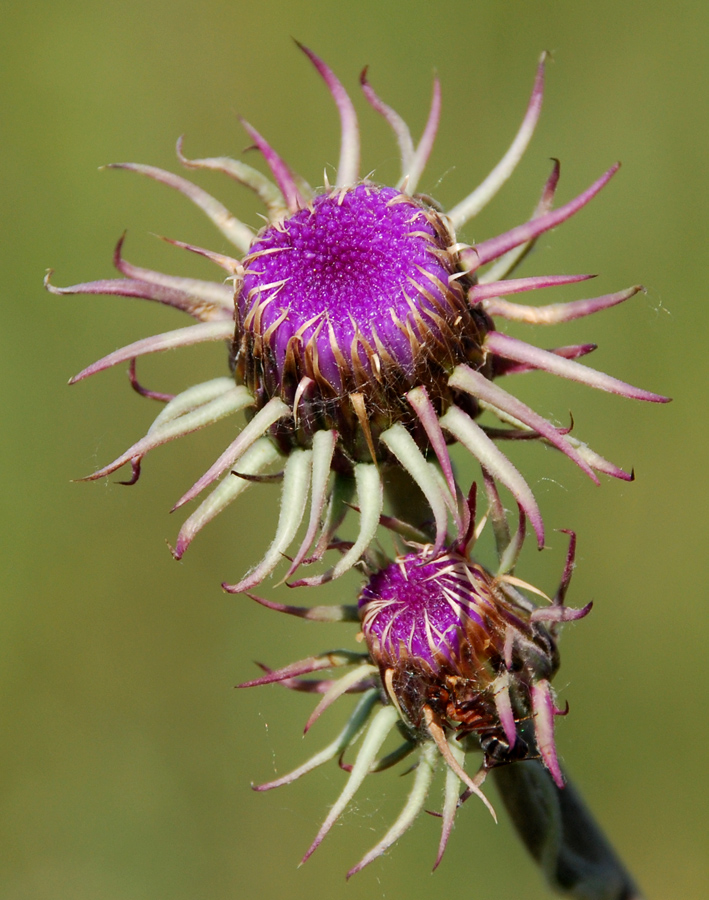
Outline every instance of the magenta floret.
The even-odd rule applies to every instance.
[[[442,654],[451,662],[460,652],[460,643],[464,628],[469,620],[483,628],[485,624],[485,607],[490,604],[480,587],[487,589],[488,579],[466,566],[456,565],[448,554],[423,563],[419,554],[409,554],[372,576],[360,595],[359,607],[364,618],[363,627],[368,641],[377,641],[381,654],[392,660],[413,658],[436,668]],[[479,574],[480,586],[468,574]]]
[[[320,372],[337,390],[342,388],[341,357],[352,367],[352,343],[360,337],[376,348],[376,337],[410,377],[414,354],[404,324],[408,320],[415,331],[416,325],[410,305],[411,299],[434,329],[436,311],[448,304],[444,293],[451,273],[436,254],[443,249],[427,214],[417,202],[395,189],[362,184],[353,189],[326,194],[284,221],[268,227],[253,246],[247,262],[239,306],[244,323],[263,334],[273,327],[277,330],[271,342],[278,368],[282,374],[289,341],[297,334],[304,344],[315,340]],[[363,355],[363,364],[369,369],[369,361]],[[262,311],[255,326],[259,306]]]

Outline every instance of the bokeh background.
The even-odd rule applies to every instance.
[[[649,290],[624,306],[537,338],[543,343],[596,341],[595,366],[676,399],[669,407],[650,407],[536,375],[519,380],[519,392],[562,421],[572,409],[577,433],[614,461],[636,470],[637,482],[592,484],[553,451],[524,447],[524,471],[537,490],[550,531],[548,552],[527,551],[520,574],[552,591],[562,566],[566,540],[551,528],[575,528],[580,554],[569,602],[596,601],[591,617],[566,630],[557,687],[573,713],[558,726],[562,757],[650,899],[709,896],[707,837],[707,591],[705,530],[707,489],[707,299],[709,6],[690,2],[408,2],[158,0],[35,2],[3,8],[0,257],[2,268],[2,640],[0,704],[0,897],[4,900],[210,900],[265,897],[401,898],[456,892],[483,900],[496,896],[543,898],[549,895],[502,814],[499,826],[473,801],[462,810],[443,866],[431,877],[439,822],[425,815],[389,855],[346,884],[343,873],[384,832],[408,787],[393,772],[374,777],[307,867],[296,866],[344,780],[335,764],[271,795],[255,795],[248,785],[292,768],[335,735],[348,702],[300,737],[312,700],[274,687],[241,693],[232,686],[255,674],[254,659],[279,665],[333,646],[353,646],[354,631],[282,619],[218,588],[245,571],[272,534],[277,490],[262,486],[203,533],[179,566],[166,549],[179,524],[167,514],[172,503],[227,443],[229,424],[152,454],[137,487],[69,483],[112,458],[146,430],[156,406],[133,393],[119,369],[69,389],[66,380],[86,364],[126,342],[181,324],[178,313],[125,299],[50,297],[40,285],[47,266],[59,285],[111,275],[111,252],[127,227],[126,257],[140,264],[210,278],[209,266],[153,239],[153,232],[224,250],[225,242],[185,199],[132,173],[96,170],[106,162],[131,160],[177,169],[173,141],[183,133],[188,156],[239,154],[247,143],[235,116],[242,112],[312,184],[337,160],[337,119],[327,92],[290,37],[304,41],[333,65],[361,110],[365,169],[384,181],[397,175],[395,146],[385,126],[358,95],[357,77],[364,63],[377,90],[421,133],[436,67],[445,92],[442,129],[422,187],[451,206],[489,171],[510,141],[523,114],[540,50],[553,51],[542,122],[519,172],[465,235],[481,240],[523,220],[534,205],[553,156],[562,159],[561,203],[575,195],[618,158],[624,169],[588,209],[542,241],[523,273],[598,271],[597,294],[642,281]],[[150,386],[170,392],[225,371],[221,347],[209,347],[145,361],[140,373]],[[207,175],[198,180],[252,224],[259,210],[246,190]],[[356,579],[321,590],[317,602],[337,602],[357,589]]]

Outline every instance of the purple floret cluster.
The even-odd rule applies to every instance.
[[[239,312],[244,330],[261,336],[272,329],[278,338],[272,346],[277,369],[282,377],[289,342],[298,334],[298,343],[315,345],[312,350],[322,377],[337,391],[344,389],[342,369],[354,370],[356,355],[361,355],[367,378],[376,377],[357,343],[361,341],[391,358],[406,379],[411,377],[415,357],[406,331],[417,332],[417,316],[426,316],[428,326],[435,329],[438,311],[447,307],[448,279],[452,272],[442,259],[446,250],[422,205],[393,188],[362,184],[350,189],[321,194],[307,207],[259,235],[244,263],[243,285],[239,297]]]
[[[377,648],[376,655],[394,665],[408,664],[437,673],[442,664],[451,664],[460,655],[465,639],[466,626],[473,625],[485,631],[486,618],[490,612],[488,580],[483,572],[448,554],[430,559],[411,552],[374,574],[365,585],[358,602],[365,637],[369,646]]]

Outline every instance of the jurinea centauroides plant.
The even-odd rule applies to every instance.
[[[437,765],[445,770],[438,866],[460,805],[474,794],[496,815],[482,787],[491,772],[513,823],[554,889],[585,900],[639,900],[640,895],[561,768],[553,727],[560,710],[551,682],[559,666],[557,639],[561,624],[585,617],[592,604],[576,609],[565,606],[577,541],[572,531],[560,586],[552,598],[514,574],[528,522],[540,548],[544,546],[543,518],[528,482],[497,445],[510,440],[536,440],[559,450],[597,483],[597,472],[629,481],[633,477],[500,386],[501,378],[536,369],[629,398],[664,403],[667,398],[627,384],[578,362],[596,347],[586,342],[547,350],[508,335],[500,321],[555,326],[623,303],[642,289],[638,286],[594,298],[527,306],[507,297],[582,282],[590,275],[511,276],[539,237],[579,212],[615,175],[615,165],[575,199],[554,207],[560,167],[556,161],[529,220],[502,234],[471,245],[459,233],[509,179],[532,137],[541,109],[545,63],[542,55],[523,122],[505,155],[476,189],[449,210],[418,190],[439,127],[441,92],[436,78],[427,123],[417,144],[400,116],[377,95],[363,71],[360,81],[367,102],[390,126],[400,149],[401,176],[393,187],[361,175],[359,127],[352,101],[331,69],[309,49],[301,47],[332,95],[341,123],[340,158],[332,180],[313,190],[248,121],[241,123],[272,175],[229,157],[189,159],[178,141],[178,158],[187,169],[217,171],[254,191],[266,207],[266,225],[253,230],[202,189],[183,177],[148,165],[118,164],[180,191],[206,214],[235,249],[230,256],[175,240],[176,247],[204,256],[223,271],[219,281],[164,275],[124,260],[122,237],[113,258],[121,277],[59,288],[45,281],[54,294],[101,294],[144,298],[181,310],[197,320],[196,324],[140,340],[106,356],[72,378],[73,382],[125,362],[135,391],[165,405],[144,437],[86,480],[97,480],[130,464],[133,485],[150,450],[243,411],[228,447],[175,504],[179,508],[207,492],[180,530],[172,553],[180,560],[196,534],[256,481],[281,481],[281,503],[274,537],[262,560],[226,591],[247,594],[271,610],[315,621],[356,623],[360,651],[334,650],[265,673],[242,687],[275,684],[321,696],[305,729],[345,693],[360,696],[341,734],[297,769],[255,789],[283,786],[337,758],[349,778],[304,857],[309,858],[370,775],[414,757],[411,789],[401,813],[379,842],[349,871],[352,875],[381,855],[407,830],[425,806]],[[225,342],[230,372],[172,395],[148,389],[137,379],[136,360],[147,354],[206,342]],[[358,567],[365,580],[355,604],[304,607],[282,604],[251,593],[286,559],[284,579],[292,586],[318,586]],[[456,479],[448,448],[458,442],[479,464],[488,508],[476,523],[474,486],[466,492]],[[494,572],[473,557],[473,546],[488,521],[498,550]],[[359,518],[353,541],[336,535],[349,509]],[[512,533],[500,489],[512,496],[519,523]],[[387,530],[395,552],[387,553],[376,539],[380,528]],[[339,555],[332,565],[322,561],[328,549]],[[393,733],[400,744],[387,751],[385,744]],[[314,575],[299,571],[318,562]]]

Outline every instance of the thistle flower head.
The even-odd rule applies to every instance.
[[[473,793],[495,814],[481,787],[490,769],[528,759],[540,759],[559,788],[565,785],[554,742],[554,717],[559,714],[550,683],[560,664],[555,639],[559,624],[586,616],[592,605],[573,610],[563,604],[574,564],[575,538],[572,534],[561,586],[547,605],[537,606],[527,594],[544,594],[509,573],[521,545],[516,537],[500,548],[500,570],[494,575],[469,556],[475,532],[471,523],[467,537],[431,556],[430,548],[418,547],[372,571],[355,607],[289,607],[255,597],[263,606],[313,620],[359,621],[367,653],[333,651],[272,671],[241,686],[280,683],[292,689],[312,691],[323,695],[306,725],[306,732],[325,709],[346,692],[361,693],[361,699],[342,733],[327,747],[291,773],[255,789],[266,790],[290,783],[315,767],[340,756],[364,733],[354,764],[344,766],[350,774],[344,790],[327,817],[304,859],[312,854],[369,774],[389,768],[413,753],[419,756],[411,792],[400,816],[377,845],[350,871],[351,875],[379,856],[410,827],[426,800],[437,763],[442,760],[446,769],[441,838],[436,864],[440,862],[452,828],[456,809]],[[347,667],[350,671],[338,679],[313,681],[300,677],[312,672]],[[465,757],[482,753],[482,761],[474,775],[465,770]],[[395,729],[404,742],[382,755],[383,744]]]
[[[343,131],[335,185],[313,190],[248,122],[242,124],[271,170],[273,180],[240,161],[227,158],[188,159],[178,142],[178,157],[187,168],[217,170],[255,191],[268,211],[268,224],[257,234],[214,198],[186,179],[149,165],[119,164],[180,191],[203,210],[235,248],[233,257],[174,241],[176,245],[209,258],[227,275],[223,283],[160,274],[126,262],[119,242],[114,261],[122,277],[60,288],[47,284],[51,292],[138,296],[178,308],[197,319],[197,324],[133,343],[94,363],[74,378],[75,382],[118,363],[129,362],[132,385],[141,393],[166,404],[145,436],[89,479],[101,478],[130,463],[135,483],[144,456],[158,446],[243,410],[248,421],[208,470],[178,501],[177,508],[211,490],[181,528],[173,554],[179,559],[198,532],[273,466],[282,470],[282,504],[276,535],[262,562],[236,584],[224,586],[233,593],[249,590],[274,571],[287,552],[293,555],[287,579],[305,562],[321,560],[349,506],[356,505],[360,516],[359,534],[333,568],[294,583],[316,584],[339,576],[358,562],[374,537],[382,514],[388,467],[404,468],[431,507],[433,555],[444,548],[450,518],[459,529],[464,515],[446,446],[459,441],[481,464],[486,476],[508,489],[529,518],[541,548],[544,538],[541,514],[529,485],[494,441],[535,438],[557,448],[597,482],[596,471],[628,480],[631,476],[534,411],[496,383],[497,377],[537,369],[629,397],[654,401],[665,400],[576,362],[595,347],[589,343],[544,350],[499,332],[494,319],[549,325],[582,317],[620,303],[641,290],[637,287],[596,298],[542,306],[515,304],[505,296],[584,281],[589,275],[508,277],[540,235],[570,218],[595,196],[618,169],[614,166],[574,200],[553,209],[560,166],[555,166],[529,221],[473,246],[458,241],[457,233],[494,195],[510,176],[530,140],[541,109],[545,59],[541,59],[524,120],[508,151],[485,180],[461,202],[445,211],[416,191],[438,130],[442,97],[436,80],[427,124],[417,145],[401,117],[378,96],[363,73],[360,83],[367,101],[390,125],[400,148],[402,175],[394,188],[361,178],[359,132],[353,104],[337,77],[317,55],[302,47],[334,98]],[[134,360],[146,354],[207,341],[227,341],[231,349],[232,377],[217,377],[174,396],[146,389],[137,380]],[[476,420],[483,409],[498,417],[503,427],[480,425]],[[305,535],[293,553],[291,546],[305,517]]]
[[[456,363],[483,366],[481,345],[488,318],[468,305],[463,285],[454,278],[458,256],[450,250],[451,240],[444,218],[431,207],[396,189],[366,183],[327,191],[289,217],[264,229],[244,261],[244,280],[237,295],[238,376],[263,406],[273,395],[285,400],[298,414],[277,428],[285,446],[308,446],[315,431],[331,428],[338,430],[337,465],[346,472],[357,462],[385,461],[391,455],[379,437],[398,420],[415,429],[415,414],[404,394],[423,383],[439,409],[452,403],[447,380]],[[356,393],[367,416],[362,425],[349,398]]]
[[[454,550],[429,559],[420,553],[408,553],[371,577],[359,599],[362,630],[370,655],[376,662],[391,699],[414,728],[426,727],[425,711],[442,721],[457,724],[458,732],[469,730],[484,735],[504,731],[495,700],[499,675],[507,687],[509,670],[515,672],[516,684],[530,687],[534,682],[552,677],[558,665],[554,644],[545,628],[532,623],[530,610],[520,610],[518,597],[510,599],[495,578],[476,562],[471,562]],[[509,728],[510,745],[515,744],[515,729]],[[519,699],[523,706],[529,697]]]

